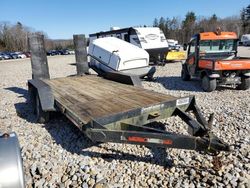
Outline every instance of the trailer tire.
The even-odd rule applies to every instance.
[[[36,116],[36,122],[41,123],[47,123],[49,120],[49,112],[46,112],[42,110],[41,104],[38,93],[36,91],[35,98],[35,105],[34,103],[35,107],[34,105],[35,109],[34,112]]]
[[[250,88],[250,77],[241,77],[241,85],[240,83],[237,87],[237,89],[242,90],[246,90]]]
[[[189,74],[185,65],[182,66],[181,77],[183,81],[189,81],[191,78],[190,74]]]
[[[206,75],[205,74],[202,78],[202,84],[201,82],[202,88],[203,90],[207,92],[211,92],[215,90],[217,85],[216,83],[216,79],[212,79],[210,78]]]

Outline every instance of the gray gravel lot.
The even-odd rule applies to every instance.
[[[27,102],[28,96],[26,83],[31,77],[31,67],[29,59],[10,61],[0,61],[0,130],[12,129],[18,134],[22,152],[27,187],[128,187],[240,187],[244,188],[250,186],[250,112],[250,91],[239,91],[229,87],[219,89],[211,93],[205,93],[201,89],[198,81],[183,82],[180,78],[181,63],[170,63],[163,67],[157,67],[157,79],[153,82],[142,82],[145,88],[176,96],[195,95],[199,106],[206,117],[211,113],[215,112],[215,120],[212,131],[226,142],[233,145],[233,151],[229,153],[222,152],[218,157],[221,162],[221,167],[217,167],[213,162],[215,157],[193,151],[170,149],[165,151],[132,145],[108,143],[96,145],[91,142],[63,116],[56,117],[46,124],[35,124],[30,104]],[[49,57],[49,65],[51,77],[62,77],[75,74],[75,66],[70,65],[75,62],[74,55]],[[168,130],[179,132],[186,134],[186,126],[178,117],[172,117],[166,120],[162,120]],[[238,55],[250,57],[250,48],[241,47]]]

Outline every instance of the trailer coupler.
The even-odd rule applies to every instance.
[[[230,146],[222,141],[217,137],[213,134],[212,133],[208,133],[206,136],[198,140],[197,141],[197,151],[199,151],[207,153],[213,155],[218,155],[219,153],[219,151],[230,151]]]

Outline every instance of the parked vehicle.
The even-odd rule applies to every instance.
[[[3,58],[5,60],[12,59],[12,58],[9,54],[5,53],[0,53],[0,54]]]
[[[51,56],[58,55],[58,52],[55,50],[49,50],[47,53],[48,56]]]
[[[31,57],[31,53],[29,52],[24,52],[24,53],[27,58]]]
[[[70,55],[70,54],[69,50],[65,49],[63,50],[61,50],[61,55]]]
[[[184,81],[188,81],[193,77],[201,78],[201,84],[204,91],[210,92],[216,89],[217,85],[236,85],[238,89],[247,90],[250,86],[250,59],[243,57],[237,57],[237,44],[238,39],[236,33],[232,32],[221,32],[219,29],[215,32],[206,32],[197,34],[192,37],[188,45],[187,58],[185,62],[182,66],[181,76]]]
[[[3,60],[4,58],[0,53],[0,60]]]
[[[66,49],[62,49],[64,50],[57,50],[55,51],[56,55],[69,55],[71,53]]]
[[[95,39],[99,38],[108,37],[116,37],[120,39],[124,40],[147,51],[148,52],[150,56],[150,60],[154,62],[160,61],[164,61],[165,57],[165,54],[168,50],[168,44],[163,32],[157,27],[131,27],[129,28],[119,29],[115,28],[115,30],[108,31],[91,34],[89,36],[90,44]]]
[[[130,74],[137,75],[141,78],[147,77],[148,79],[152,79],[155,72],[155,67],[149,66],[149,54],[144,50],[136,46],[117,38],[111,37],[106,37],[91,41],[88,51],[90,57],[90,61],[89,65],[95,70],[97,69],[106,72],[110,72],[117,71]]]
[[[244,36],[243,34],[240,41],[242,45],[246,46],[250,46],[250,34],[245,34]]]
[[[2,54],[4,55],[5,59],[17,59],[18,58],[16,54],[13,52],[3,52]]]
[[[166,59],[165,57],[166,62],[179,61],[186,59],[186,53],[184,51],[180,51],[181,46],[179,45],[177,40],[169,39],[167,39],[167,40],[169,47],[169,51],[166,52],[166,57],[165,55]]]
[[[20,52],[15,52],[16,55],[17,53],[18,58],[26,58],[27,57],[24,53]]]
[[[179,45],[177,40],[171,39],[167,39],[168,44],[169,46],[169,50],[175,50],[179,51],[181,46]]]
[[[11,53],[7,53],[11,56],[12,59],[18,59],[18,55],[14,52],[9,52]]]
[[[168,62],[177,61],[181,61],[186,59],[186,52],[184,51],[170,50],[172,51],[168,51],[166,54],[166,61]]]

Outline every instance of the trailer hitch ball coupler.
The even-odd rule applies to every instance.
[[[209,144],[207,150],[209,153],[217,155],[218,153],[219,155],[219,151],[231,151],[231,149],[229,145],[225,143],[220,140],[215,136],[211,133],[209,135]]]

